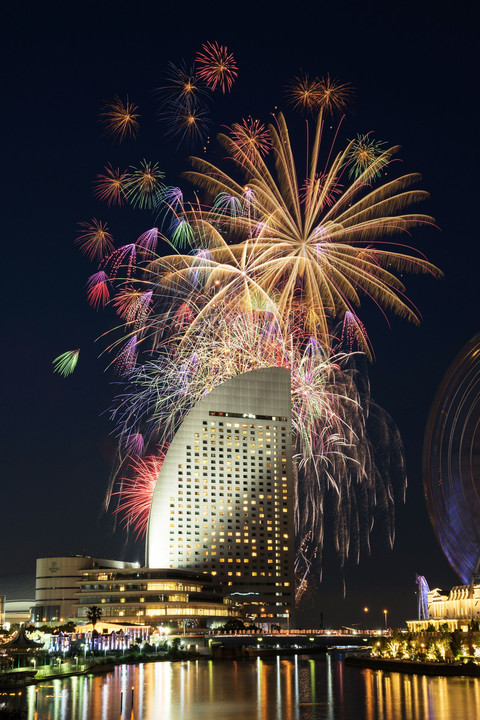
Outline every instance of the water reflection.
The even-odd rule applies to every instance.
[[[216,662],[207,660],[172,663],[162,662],[136,666],[122,666],[106,676],[76,677],[48,682],[31,687],[11,700],[11,707],[25,708],[28,720],[193,720],[341,720],[351,718],[358,720],[469,720],[480,720],[480,680],[475,678],[431,678],[350,668],[328,656],[310,659],[302,657],[249,661]]]

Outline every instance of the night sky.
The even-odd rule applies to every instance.
[[[152,224],[150,213],[127,209],[109,210],[91,196],[92,182],[108,161],[125,166],[147,157],[166,170],[168,184],[183,184],[178,174],[188,167],[186,150],[165,139],[155,116],[154,88],[161,85],[168,61],[192,60],[203,42],[216,39],[235,54],[240,74],[230,96],[215,95],[212,133],[250,114],[268,121],[275,107],[285,110],[289,124],[297,129],[297,147],[304,148],[303,120],[285,102],[284,86],[300,71],[333,76],[356,87],[355,101],[341,131],[342,140],[370,131],[388,143],[402,145],[400,172],[422,172],[421,188],[429,191],[432,198],[417,209],[435,216],[438,228],[416,229],[411,243],[446,273],[444,280],[405,276],[407,293],[423,315],[420,328],[390,316],[390,326],[376,308],[365,303],[359,314],[367,328],[377,357],[369,373],[373,398],[395,418],[406,449],[408,488],[406,505],[397,505],[397,538],[392,552],[374,529],[371,556],[341,572],[327,543],[324,579],[307,620],[316,625],[321,611],[326,625],[362,623],[364,606],[369,606],[370,625],[381,625],[385,607],[394,626],[416,615],[415,573],[425,574],[431,586],[447,588],[458,582],[436,541],[425,506],[422,481],[422,446],[428,413],[440,381],[460,349],[478,330],[477,230],[474,218],[477,202],[478,146],[477,49],[476,25],[459,4],[448,11],[436,3],[370,2],[259,4],[150,4],[118,3],[18,6],[6,21],[3,33],[3,163],[2,268],[4,318],[2,362],[3,391],[0,574],[34,572],[35,557],[79,553],[143,562],[143,544],[127,541],[102,509],[115,447],[107,410],[114,394],[101,341],[93,342],[112,325],[109,313],[97,313],[86,304],[84,287],[93,267],[74,245],[78,222],[95,217],[106,219],[119,246],[132,241]],[[128,94],[142,114],[139,139],[119,146],[102,136],[98,115],[104,102]],[[80,361],[74,374],[65,380],[52,373],[52,361],[60,352],[81,347]]]

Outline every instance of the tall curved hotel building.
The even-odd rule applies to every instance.
[[[230,595],[246,606],[247,615],[259,622],[276,622],[285,626],[294,613],[294,541],[290,370],[273,367],[253,371],[237,376],[212,390],[191,410],[176,433],[164,460],[152,501],[147,534],[146,565],[155,568],[192,569],[214,575]]]

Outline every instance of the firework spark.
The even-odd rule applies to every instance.
[[[157,246],[159,235],[158,228],[155,227],[142,233],[138,239],[136,244],[138,248],[148,253],[153,253]]]
[[[165,456],[165,451],[160,451],[155,455],[150,455],[144,458],[132,459],[133,476],[122,480],[120,484],[120,489],[114,494],[119,496],[119,503],[114,512],[123,516],[122,522],[125,527],[131,527],[136,534],[137,539],[144,537],[147,529],[149,512],[154,490]]]
[[[385,150],[385,143],[381,141],[376,141],[367,135],[357,135],[357,138],[351,143],[351,147],[347,161],[349,164],[349,178],[357,177],[365,173],[366,181],[368,174],[367,172],[369,168],[374,168],[374,172],[371,179],[378,178],[382,170],[389,163],[389,157]],[[382,161],[377,162],[381,157]]]
[[[60,374],[64,377],[66,377],[72,373],[75,369],[78,362],[79,354],[81,349],[77,349],[64,352],[53,361],[54,372]]]
[[[322,84],[318,78],[311,79],[307,74],[303,74],[294,78],[294,79],[287,88],[287,95],[294,108],[297,108],[309,112],[318,111],[321,103],[322,95]]]
[[[127,95],[125,103],[116,95],[112,102],[106,104],[100,114],[100,118],[105,127],[106,134],[122,142],[127,137],[135,138],[139,127],[138,119],[140,116],[138,113],[138,108],[132,101],[131,103]]]
[[[81,234],[77,237],[75,242],[79,245],[82,251],[88,256],[90,260],[99,259],[103,258],[106,254],[110,253],[114,248],[112,235],[109,232],[106,223],[103,223],[95,218],[88,222],[83,222],[79,223],[80,231]]]
[[[164,187],[162,181],[164,174],[160,169],[158,163],[142,160],[139,167],[131,167],[128,180],[125,185],[125,193],[130,204],[141,209],[151,209],[154,205],[157,194]]]
[[[296,108],[320,112],[307,149],[307,166],[302,178],[283,114],[267,129],[259,120],[244,120],[218,139],[235,165],[235,177],[202,158],[192,158],[193,169],[185,174],[206,196],[188,204],[179,188],[164,187],[158,165],[146,162],[129,170],[122,192],[133,207],[155,210],[158,226],[142,233],[134,244],[91,254],[103,258],[98,272],[89,279],[88,300],[96,307],[111,301],[124,331],[110,345],[120,388],[111,412],[119,442],[119,468],[129,465],[134,474],[121,482],[119,508],[126,526],[144,534],[153,492],[161,465],[158,447],[166,448],[191,408],[217,385],[245,372],[271,366],[290,368],[292,388],[296,541],[296,571],[301,596],[309,575],[321,560],[325,526],[325,504],[330,500],[334,542],[342,562],[368,545],[372,521],[379,509],[385,512],[387,538],[393,542],[393,475],[398,468],[403,489],[402,445],[390,420],[371,402],[364,360],[372,355],[367,334],[356,312],[362,298],[367,297],[380,306],[418,323],[417,310],[408,302],[400,276],[406,271],[441,275],[437,269],[412,249],[391,241],[391,236],[434,221],[430,217],[405,210],[428,195],[411,187],[420,177],[411,173],[385,183],[383,171],[398,151],[360,136],[338,151],[332,145],[322,146],[324,116],[342,112],[351,95],[351,87],[326,78],[310,80],[307,75],[296,78],[289,93]],[[172,124],[169,133],[183,139],[202,136],[199,78],[212,90],[230,91],[238,70],[233,56],[219,43],[206,43],[196,58],[197,72],[171,67],[169,85],[162,89]],[[170,256],[155,255],[159,238],[174,248]]]
[[[163,113],[165,102],[170,103],[174,105],[192,108],[198,105],[209,96],[206,86],[195,71],[194,67],[189,68],[184,61],[178,65],[170,61],[165,80],[165,84],[156,91],[161,101],[161,113]]]
[[[134,323],[137,331],[140,326],[138,323],[142,324],[149,313],[152,296],[152,291],[147,291],[143,292],[126,289],[118,293],[113,300],[113,303],[119,316],[124,319],[127,323]]]
[[[165,109],[164,116],[168,129],[165,135],[169,137],[177,138],[180,144],[184,143],[188,145],[192,145],[197,142],[204,142],[211,124],[209,113],[203,106],[194,106],[176,105],[170,104]]]
[[[346,108],[353,95],[353,87],[348,83],[341,84],[336,79],[331,79],[329,73],[326,76],[321,78],[319,82],[319,98],[318,107],[322,108],[330,115],[341,114]]]
[[[242,123],[233,123],[230,133],[232,138],[239,149],[240,153],[234,154],[234,159],[242,165],[243,159],[245,156],[250,162],[254,162],[258,155],[263,157],[269,153],[272,147],[269,133],[266,127],[258,120],[252,118],[242,119]]]
[[[229,256],[249,255],[251,271],[256,282],[269,297],[275,296],[277,308],[288,328],[290,317],[301,314],[307,332],[319,338],[328,346],[332,319],[341,318],[360,304],[360,292],[373,299],[378,305],[418,323],[418,316],[405,300],[403,284],[391,271],[426,272],[438,277],[441,273],[423,258],[407,253],[403,247],[385,249],[383,238],[434,221],[429,216],[417,214],[400,214],[404,207],[429,197],[427,193],[409,188],[420,176],[413,174],[403,176],[366,192],[366,180],[370,181],[378,168],[394,155],[398,148],[390,148],[375,159],[371,165],[340,192],[342,174],[353,143],[336,155],[328,168],[323,171],[319,166],[322,117],[320,113],[310,156],[308,177],[300,190],[287,126],[282,115],[277,117],[277,125],[270,128],[278,176],[277,182],[260,154],[251,162],[231,138],[218,136],[232,156],[240,154],[239,164],[253,193],[250,216],[237,218],[236,227],[244,230],[246,241],[228,249]],[[219,169],[199,158],[192,158],[195,170],[184,173],[194,184],[214,194],[221,192],[241,200],[245,188]],[[197,210],[191,224],[201,222],[203,234],[209,216]],[[231,224],[231,214],[216,212],[216,223]],[[215,260],[223,262],[224,247],[214,250]]]
[[[215,90],[218,87],[224,93],[231,90],[234,81],[238,74],[238,67],[233,54],[228,52],[228,49],[217,42],[207,42],[202,47],[202,51],[197,53],[196,60],[198,68],[198,76],[203,79],[211,90]]]
[[[121,206],[126,199],[125,189],[129,180],[129,173],[113,167],[108,164],[104,169],[105,173],[99,173],[94,183],[94,189],[93,193],[96,198],[107,203],[108,206],[116,205]]]
[[[104,271],[99,271],[88,278],[87,284],[87,300],[95,309],[99,309],[100,307],[104,307],[110,298],[109,279],[107,275]]]
[[[189,254],[160,257],[142,269],[142,281],[152,289],[150,311],[140,329],[125,327],[132,340],[151,343],[148,360],[131,368],[112,414],[124,447],[140,426],[148,428],[149,443],[169,442],[191,407],[221,382],[259,367],[280,366],[290,368],[292,376],[292,418],[295,440],[296,525],[297,545],[296,568],[301,593],[309,573],[321,560],[325,524],[324,505],[332,496],[335,545],[342,561],[368,547],[371,519],[380,507],[385,511],[387,540],[393,542],[393,474],[398,469],[402,489],[402,455],[400,439],[388,418],[370,400],[365,370],[358,370],[359,357],[371,354],[366,332],[353,309],[363,293],[384,307],[417,322],[418,317],[405,298],[403,285],[393,272],[407,270],[440,274],[434,266],[402,246],[382,245],[385,237],[433,221],[429,216],[403,213],[405,207],[426,197],[424,192],[410,188],[419,176],[410,174],[371,189],[379,168],[388,163],[398,148],[386,149],[353,179],[347,177],[353,141],[337,154],[327,147],[327,163],[321,164],[321,115],[319,117],[304,182],[300,182],[285,121],[281,115],[269,130],[275,157],[275,170],[270,170],[258,147],[252,155],[233,138],[219,138],[244,175],[246,184],[240,184],[217,167],[195,157],[194,170],[186,175],[213,198],[211,205],[186,206],[178,188],[167,192],[163,221],[171,214],[171,234],[188,229]],[[390,454],[382,452],[385,447],[397,448]]]

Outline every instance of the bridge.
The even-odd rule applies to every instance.
[[[242,647],[247,648],[274,648],[294,652],[298,649],[302,648],[312,652],[324,652],[328,650],[369,647],[382,638],[391,636],[391,630],[368,629],[358,630],[351,628],[342,628],[340,629],[329,629],[283,630],[272,632],[266,632],[246,630],[228,631],[220,630],[210,631],[205,634],[193,633],[175,635],[188,645],[195,642],[196,647],[204,647],[223,646],[226,651],[228,647],[238,650]]]
[[[230,631],[220,630],[209,631],[209,635],[220,638],[237,637],[246,637],[253,638],[263,637],[271,639],[278,638],[288,638],[304,640],[311,637],[315,640],[320,639],[327,643],[340,638],[357,641],[365,638],[373,642],[374,639],[384,637],[391,637],[392,633],[391,629],[384,630],[378,629],[359,629],[344,627],[339,629],[297,629],[273,631],[267,632],[247,630],[234,630]]]

